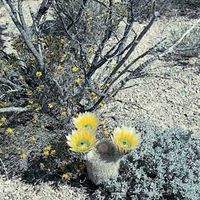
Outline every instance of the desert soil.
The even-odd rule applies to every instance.
[[[128,84],[128,88],[121,91],[117,96],[114,101],[103,107],[97,112],[105,118],[114,118],[117,124],[122,125],[127,125],[133,120],[146,121],[154,123],[163,128],[174,127],[181,127],[181,128],[193,131],[195,137],[200,137],[200,75],[199,73],[200,57],[191,57],[188,61],[187,66],[177,65],[174,66],[173,61],[168,62],[162,61],[157,61],[150,65],[146,70],[149,75],[144,78],[133,80]],[[56,190],[48,184],[43,184],[35,188],[20,181],[15,179],[11,180],[6,180],[2,177],[0,180],[0,200],[9,200],[24,199],[40,200],[53,199],[57,200],[70,199],[86,199],[86,193],[84,189],[73,188],[67,185],[63,185],[59,187],[59,190]],[[155,23],[149,32],[144,38],[136,52],[132,57],[133,58],[149,47],[162,37],[169,36],[170,29],[175,29],[178,27],[187,25],[190,26],[196,21],[194,20],[175,16],[168,19],[164,18],[159,18]],[[4,7],[0,6],[0,27],[6,27],[7,30],[4,30],[2,38],[7,41],[5,48],[7,51],[11,51],[10,38],[16,31]],[[38,1],[28,1],[32,8],[37,9]],[[25,8],[28,14],[28,3],[26,2]],[[141,28],[142,24],[137,27]]]

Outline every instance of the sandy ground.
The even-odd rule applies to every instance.
[[[130,121],[135,120],[142,120],[152,122],[164,128],[169,127],[179,127],[193,131],[195,137],[200,137],[200,75],[198,74],[198,70],[200,63],[200,58],[192,58],[189,60],[190,66],[186,67],[180,66],[173,66],[172,63],[166,63],[162,61],[158,61],[147,67],[148,77],[135,80],[133,80],[126,86],[132,86],[121,91],[114,100],[118,100],[103,107],[98,111],[101,115],[107,118],[115,118],[117,124],[129,124]],[[6,181],[0,177],[0,200],[31,199],[35,200],[52,199],[87,199],[83,189],[72,188],[66,185],[61,187],[58,191],[46,184],[42,185],[35,190],[32,186],[24,184],[18,180],[10,180]],[[148,34],[143,40],[140,46],[132,58],[146,49],[162,36],[168,36],[170,28],[182,26],[184,24],[192,25],[194,21],[179,17],[168,20],[163,18],[158,19]],[[0,26],[7,26],[12,32],[2,31],[8,35],[3,38],[9,41],[9,36],[15,32],[14,27],[7,15],[4,8],[0,6]],[[32,7],[37,7],[37,1],[30,1]],[[8,44],[7,49],[12,48]]]
[[[6,180],[2,178],[0,178],[0,200],[65,200],[82,200],[87,198],[86,194],[85,194],[83,189],[81,189],[73,188],[67,185],[63,185],[58,188],[54,189],[49,185],[51,184],[45,184],[39,185],[34,187],[30,185],[22,183],[20,180]]]

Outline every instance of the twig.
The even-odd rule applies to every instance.
[[[35,20],[36,24],[40,24],[39,23],[43,15],[45,15],[52,4],[53,2],[53,0],[43,0],[37,13],[34,20]]]
[[[23,21],[23,18],[21,14],[20,14],[20,10],[18,13],[17,11],[13,5],[12,5],[10,1],[6,0],[2,0],[5,7],[10,16],[16,27],[19,31],[21,34],[23,38],[25,43],[30,50],[37,61],[39,66],[38,66],[40,71],[45,72],[44,61],[43,62],[43,57],[41,57],[40,53],[37,51],[35,47],[31,41],[31,36],[29,31],[28,31],[26,26],[22,23],[21,24],[18,18],[18,15],[20,15],[22,19]],[[19,7],[21,11],[21,5],[19,2]]]
[[[177,49],[175,49],[182,41],[198,24],[200,22],[200,18],[196,23],[181,36],[174,44],[165,51],[159,55],[154,57],[152,57],[147,60],[143,63],[141,64],[129,74],[130,75],[124,78],[124,79],[120,81],[121,83],[117,90],[117,91],[121,90],[128,81],[139,76],[144,69],[145,68],[155,61],[155,60],[160,59],[170,53],[172,53]],[[117,92],[113,93],[116,94],[116,93]]]
[[[4,78],[0,78],[0,84],[6,84],[13,88],[20,90],[23,89],[21,87],[15,84],[9,80]]]
[[[196,23],[194,23],[192,27],[187,30],[180,38],[180,39],[177,40],[177,42],[175,42],[175,44],[168,48],[166,51],[159,55],[159,58],[161,58],[166,55],[173,52],[175,49],[182,41],[188,34],[190,34],[191,31],[197,26],[200,21],[200,18],[199,18]]]
[[[5,92],[5,93],[0,96],[0,100],[2,100],[7,94],[19,92],[21,90],[15,89],[17,90],[9,90]]]
[[[9,180],[8,175],[8,173],[6,169],[5,165],[0,157],[0,161],[2,165],[3,169],[5,172],[6,180]]]
[[[0,108],[0,113],[19,113],[29,111],[31,110],[31,108],[25,107],[8,107],[4,108]]]

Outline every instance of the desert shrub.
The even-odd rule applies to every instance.
[[[184,0],[186,1],[182,1],[192,6],[197,7],[195,6],[200,6],[200,2],[197,0]]]
[[[170,11],[174,9],[176,9],[176,13],[179,14],[193,17],[197,17],[198,16],[198,12],[197,14],[191,13],[189,12],[197,10],[200,8],[200,4],[199,0],[167,0],[169,1],[163,0],[158,0],[156,1],[158,6],[157,7],[159,8],[163,6],[163,3],[165,3],[166,9],[164,10],[169,11]]]
[[[198,57],[198,56],[200,53],[200,40],[199,36],[200,32],[200,28],[198,27],[197,27],[193,29],[190,34],[188,34],[176,48],[175,50],[179,52],[178,53],[184,56]],[[171,34],[170,38],[172,42],[174,42],[178,40],[183,34],[184,33],[185,33],[188,28],[189,27],[183,26],[185,25],[180,25],[177,29],[171,30]]]
[[[128,59],[136,47],[152,25],[155,19],[155,5],[154,1],[125,1],[121,2],[105,1],[94,1],[82,0],[71,1],[56,0],[52,6],[52,1],[48,1],[45,5],[41,4],[39,11],[36,13],[31,13],[33,23],[29,26],[24,19],[23,2],[19,0],[15,2],[4,0],[4,5],[11,17],[20,34],[14,37],[12,43],[15,53],[11,54],[0,49],[1,64],[0,93],[0,120],[1,157],[10,175],[11,174],[23,173],[27,170],[38,169],[42,166],[55,172],[64,157],[70,162],[77,159],[74,154],[71,159],[66,155],[70,155],[68,148],[65,142],[65,135],[68,135],[73,129],[72,123],[72,118],[80,112],[93,111],[112,99],[125,82],[123,75],[131,73],[130,69],[133,64],[125,65]],[[142,31],[137,33],[133,31],[134,24],[143,19],[147,19],[147,26]],[[50,18],[43,17],[50,6],[53,14]],[[59,154],[59,148],[66,152],[65,156]],[[48,167],[43,166],[43,159]],[[139,56],[138,60],[146,55],[146,54]],[[137,70],[137,74],[144,68]],[[44,151],[48,154],[45,158]],[[122,30],[120,24],[124,25]]]
[[[169,3],[171,3],[173,5],[183,5],[187,6],[188,5],[194,8],[196,8],[196,6],[200,6],[200,2],[197,0],[180,0],[182,1],[178,0],[170,0]],[[162,3],[162,0],[161,1]]]
[[[66,139],[64,136],[68,131],[72,132],[70,126],[63,131],[55,121],[51,118],[44,115],[39,114],[37,120],[41,121],[33,123],[29,122],[26,126],[23,125],[10,128],[10,127],[5,130],[6,134],[0,134],[0,138],[1,148],[0,157],[4,164],[4,169],[1,165],[0,170],[1,174],[5,174],[5,169],[6,169],[8,177],[17,176],[21,176],[26,181],[31,183],[43,181],[47,181],[66,180],[63,177],[64,174],[68,174],[68,178],[74,178],[81,172],[80,167],[82,165],[82,161],[80,160],[80,156],[77,156],[70,152],[66,144]]]
[[[143,123],[137,126],[137,130],[141,132],[142,142],[138,149],[127,156],[123,161],[121,165],[121,173],[117,181],[113,181],[99,188],[94,195],[104,196],[104,198],[111,199],[178,199],[198,200],[200,195],[199,189],[200,179],[200,171],[199,167],[200,161],[200,149],[199,140],[192,138],[190,132],[177,128],[173,128],[162,131],[153,126],[145,125]]]
[[[197,58],[197,69],[198,67],[198,58],[200,54],[200,38],[199,40],[200,28],[198,27],[196,27],[191,30],[190,34],[187,34],[185,38],[180,42],[178,44],[174,49],[174,52],[169,54],[163,57],[167,61],[173,62],[172,61],[176,63],[185,66],[183,65],[189,66],[189,58]],[[169,48],[170,44],[172,43],[176,43],[188,29],[188,26],[184,26],[186,25],[182,22],[180,22],[178,26],[173,28],[170,30],[170,34],[168,40],[165,41],[159,48],[162,52],[164,48],[165,49]],[[192,28],[192,23],[191,26]]]

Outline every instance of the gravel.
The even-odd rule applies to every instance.
[[[50,183],[44,183],[40,185],[34,186],[27,184],[24,183],[18,179],[6,180],[2,177],[0,177],[0,200],[65,200],[63,199],[70,200],[82,200],[87,198],[85,191],[82,189],[74,188],[67,185],[63,185],[58,187],[56,189],[51,186]]]

